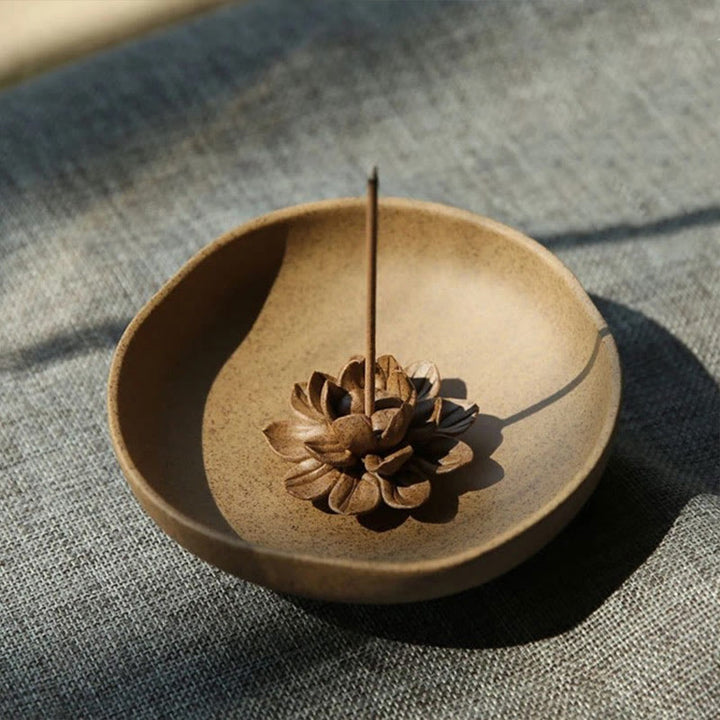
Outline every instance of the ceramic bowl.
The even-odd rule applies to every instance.
[[[268,422],[288,416],[290,388],[317,368],[333,374],[364,346],[364,199],[358,198],[313,203],[270,213],[222,236],[197,254],[157,293],[130,324],[118,346],[111,369],[108,400],[111,436],[121,467],[141,505],[163,530],[197,556],[239,577],[286,593],[347,602],[387,603],[420,600],[454,593],[488,580],[512,568],[546,544],[570,521],[593,491],[606,462],[620,404],[621,374],[616,347],[607,325],[574,276],[547,249],[513,229],[478,215],[438,204],[400,199],[380,200],[377,353],[392,353],[404,364],[423,359],[434,360],[444,378],[442,395],[471,397],[480,407],[480,417],[463,439],[474,448],[474,463],[434,483],[429,503],[412,513],[388,510],[357,518],[330,514],[285,493],[282,477],[289,467],[271,451],[261,431]]]

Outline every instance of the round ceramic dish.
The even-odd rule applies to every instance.
[[[422,359],[434,360],[445,379],[442,395],[472,398],[482,413],[463,439],[475,449],[475,462],[433,485],[430,502],[412,513],[385,511],[358,518],[328,514],[285,493],[282,477],[289,467],[269,449],[261,430],[269,421],[287,416],[290,390],[317,368],[334,375],[352,354],[362,354],[364,341],[363,198],[326,201],[281,210],[255,220],[219,238],[190,260],[146,305],[128,327],[116,351],[110,375],[108,397],[111,437],[122,468],[141,505],[170,536],[201,558],[240,577],[285,592],[332,600],[383,603],[419,600],[453,593],[496,577],[537,551],[568,523],[592,492],[604,467],[620,404],[621,378],[617,349],[604,321],[574,276],[546,249],[515,230],[477,215],[442,205],[399,199],[381,200],[378,263],[378,353],[393,353],[403,364]]]

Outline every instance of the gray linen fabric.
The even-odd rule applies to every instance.
[[[0,716],[23,717],[714,718],[720,706],[720,389],[720,41],[720,6],[708,1],[578,2],[557,0],[531,3],[244,3],[31,81],[0,96]],[[361,193],[363,173],[375,158],[382,162],[383,192],[447,202],[492,216],[535,235],[565,261],[591,292],[617,338],[625,369],[626,391],[616,449],[598,491],[574,523],[542,553],[502,579],[450,599],[402,607],[349,607],[282,597],[219,572],[178,547],[143,514],[120,475],[107,435],[104,391],[112,349],[128,320],[179,265],[215,236],[251,217],[294,202]]]

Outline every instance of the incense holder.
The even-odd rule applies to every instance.
[[[443,373],[437,396],[477,402],[481,410],[459,439],[473,451],[473,460],[450,473],[429,476],[430,494],[420,507],[399,510],[382,502],[375,510],[351,517],[320,509],[287,493],[283,478],[294,466],[271,450],[261,429],[297,413],[287,408],[289,391],[315,369],[336,374],[354,354],[364,355],[364,256],[365,198],[347,198],[282,209],[239,227],[206,246],[169,280],[130,323],[115,352],[108,385],[109,428],[119,463],[138,501],[164,531],[195,555],[239,577],[282,592],[336,601],[375,603],[409,602],[455,593],[504,573],[543,547],[574,517],[597,484],[608,457],[620,402],[621,376],[617,350],[604,320],[576,279],[551,252],[517,231],[476,214],[433,203],[387,198],[380,199],[377,292],[377,347],[404,363],[429,357]]]
[[[466,431],[477,417],[479,406],[467,400],[440,397],[440,375],[433,362],[417,362],[404,369],[392,355],[383,355],[375,363],[375,410],[369,415],[365,413],[364,398],[365,358],[351,358],[336,378],[320,372],[313,372],[307,384],[294,384],[290,399],[294,419],[272,422],[263,430],[270,445],[279,456],[295,465],[284,480],[286,491],[299,499],[317,501],[326,499],[329,510],[342,515],[358,515],[373,512],[381,503],[399,510],[412,510],[426,503],[432,490],[430,480],[463,467],[473,460],[473,449],[456,437]]]

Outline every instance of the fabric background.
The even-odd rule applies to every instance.
[[[229,8],[32,81],[0,95],[0,716],[37,717],[712,718],[720,706],[720,224],[720,7],[715,1],[551,1],[474,4],[253,2]],[[341,606],[284,597],[221,573],[186,552],[163,534],[135,503],[114,457],[106,429],[105,384],[113,348],[129,319],[183,262],[221,232],[271,209],[313,199],[360,194],[366,167],[379,158],[384,193],[446,202],[485,214],[525,230],[559,255],[592,294],[618,340],[627,386],[616,448],[600,487],[576,521],[537,557],[493,583],[445,600],[392,608]]]

